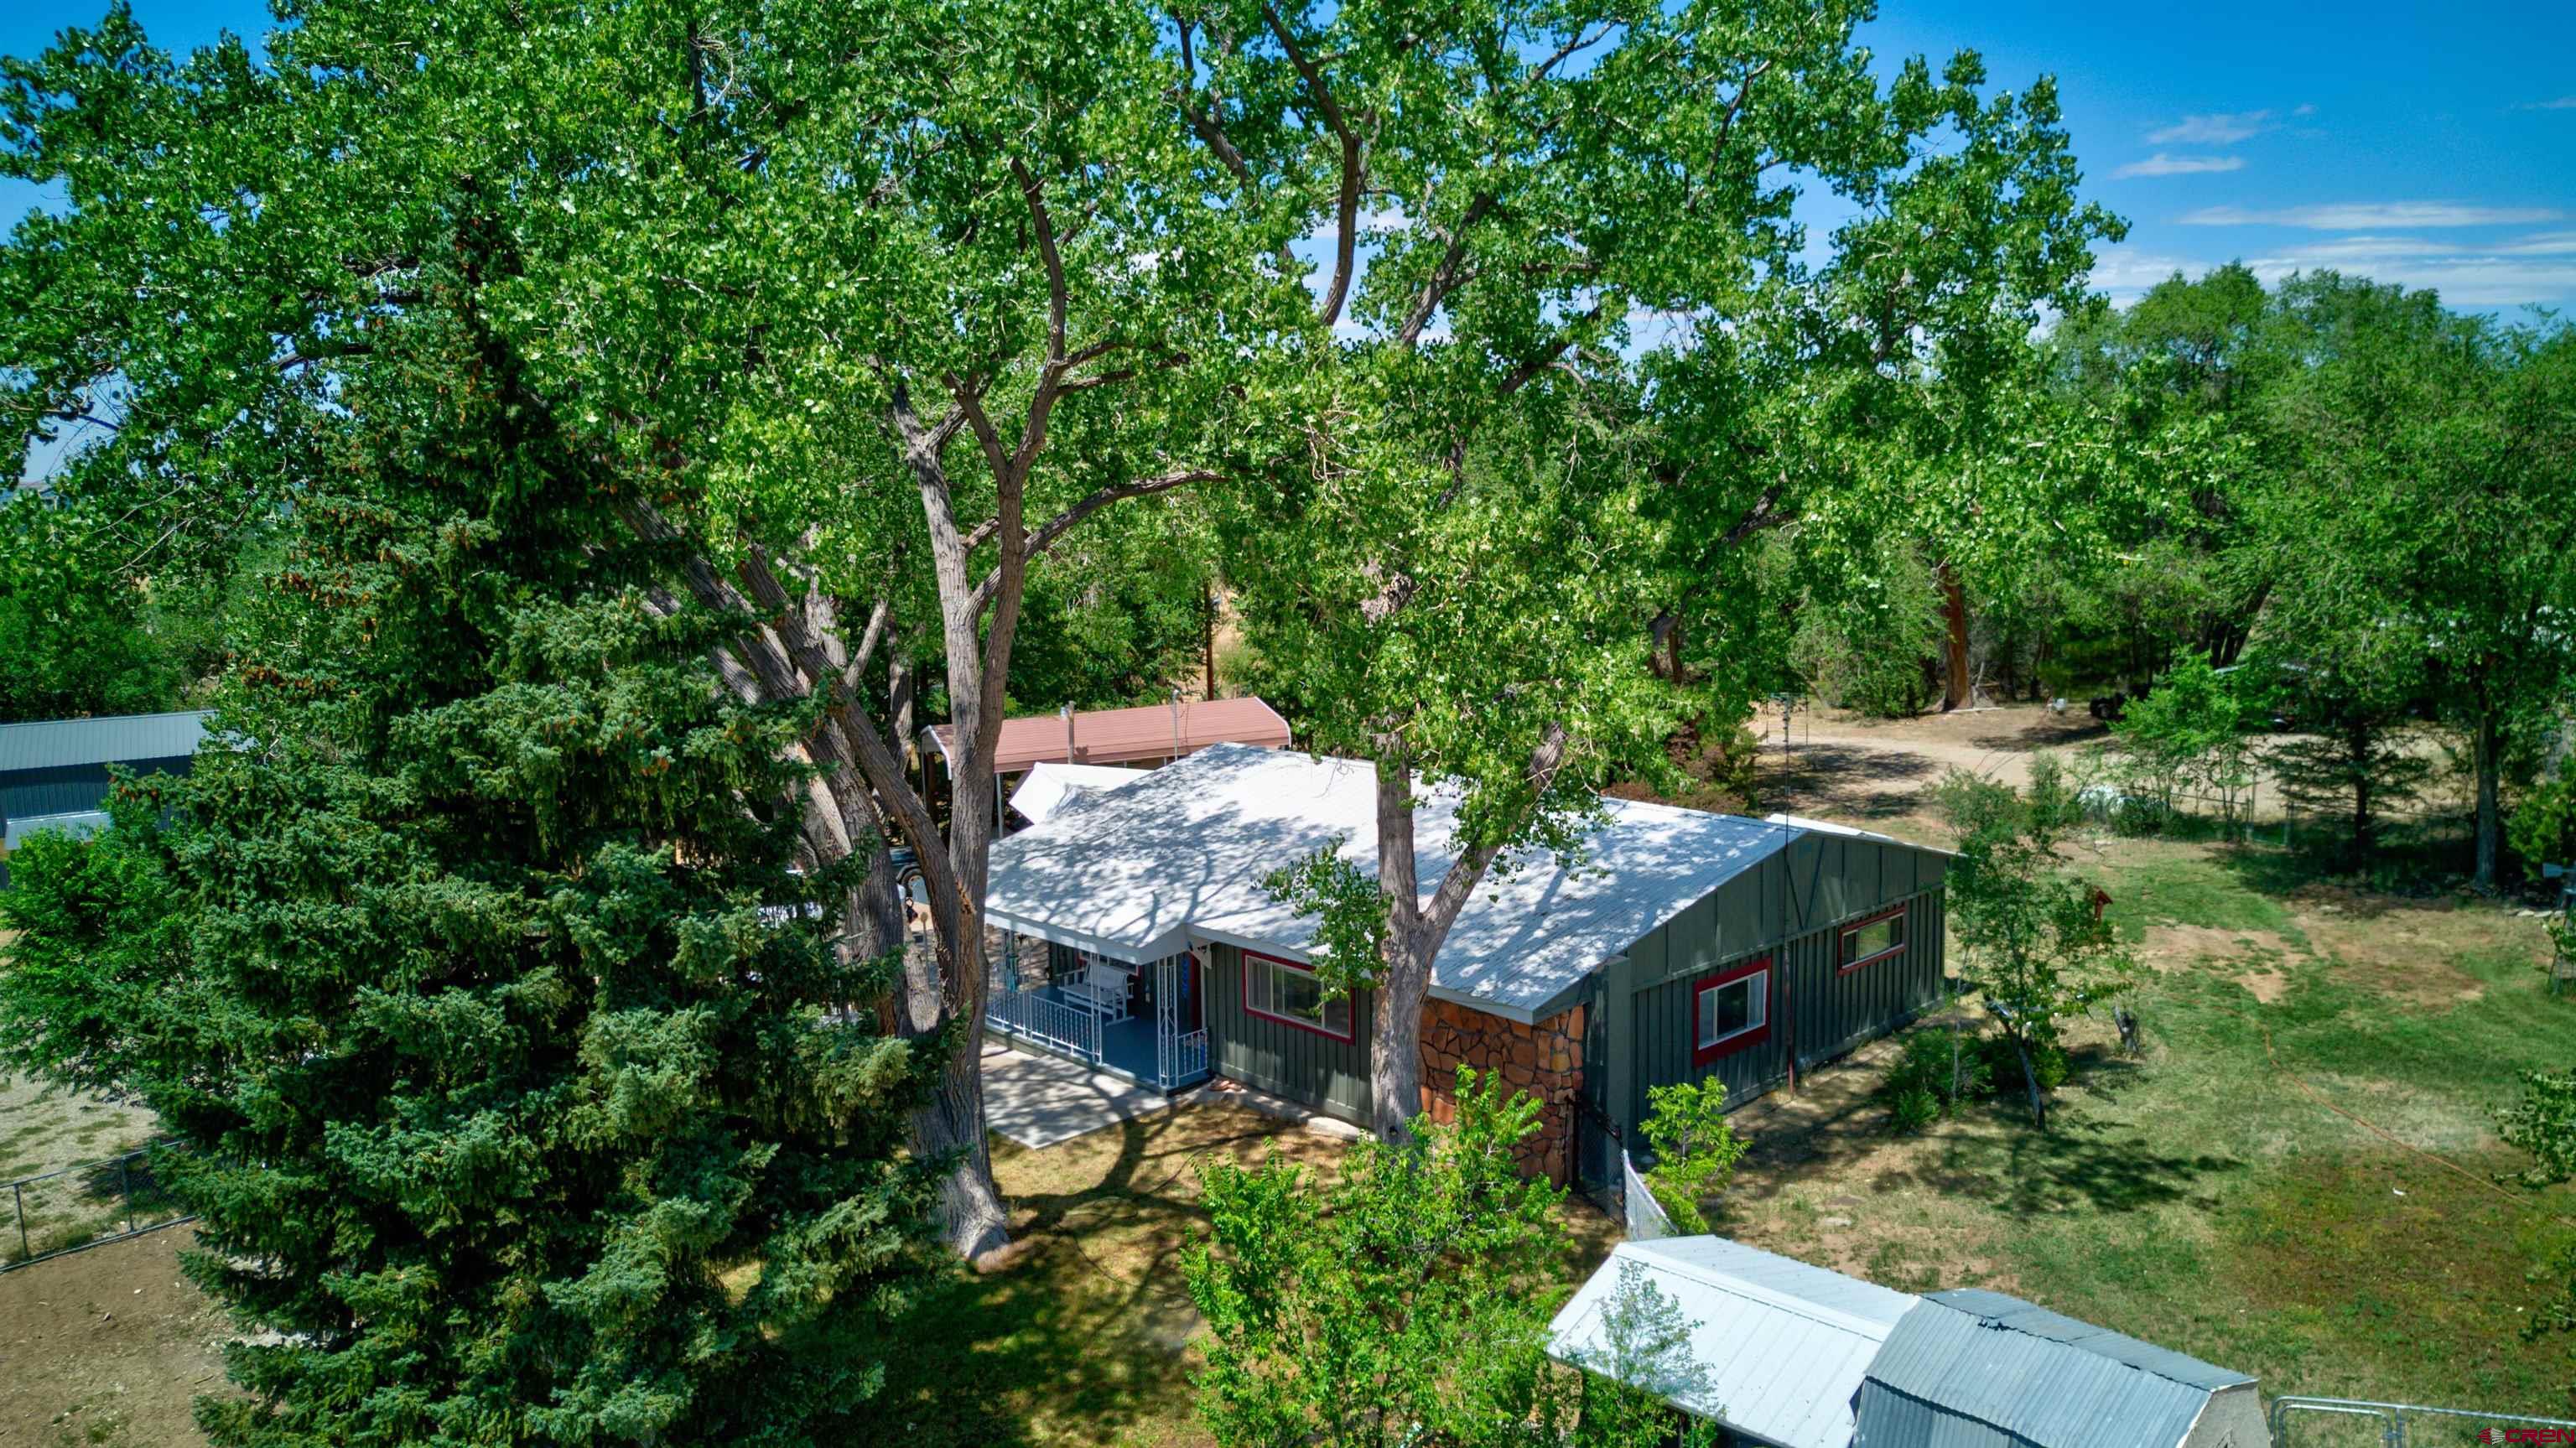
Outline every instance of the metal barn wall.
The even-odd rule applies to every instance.
[[[109,764],[80,764],[0,773],[0,821],[99,810],[112,785]],[[190,773],[192,757],[135,760],[124,766],[140,777],[162,772],[175,776]]]
[[[1716,1076],[1726,1083],[1730,1105],[1744,1103],[1785,1079],[1792,1038],[1802,1070],[1896,1027],[1939,998],[1943,959],[1942,855],[1895,843],[1807,830],[1787,849],[1731,880],[1634,946],[1623,968],[1609,972],[1613,1039],[1625,1041],[1624,1062],[1611,1066],[1625,1078],[1605,1104],[1623,1131],[1644,1119],[1650,1087]],[[1693,1067],[1692,985],[1707,976],[1767,955],[1773,961],[1766,1037],[1701,1067]],[[1834,964],[1840,926],[1903,902],[1907,911],[1907,945],[1900,955],[1843,975]],[[1617,1012],[1618,993],[1627,992],[1626,1011]]]
[[[1204,998],[1212,1068],[1216,1073],[1317,1108],[1348,1121],[1365,1125],[1369,1117],[1368,1050],[1373,1017],[1373,992],[1359,991],[1353,997],[1353,1040],[1347,1044],[1316,1032],[1246,1012],[1242,1002],[1242,954],[1236,946],[1213,942],[1199,949],[1205,966]]]

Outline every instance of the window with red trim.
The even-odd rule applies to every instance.
[[[1767,956],[1695,981],[1691,995],[1692,1065],[1701,1066],[1768,1038],[1768,1003],[1771,963]]]
[[[1838,969],[1847,973],[1901,952],[1907,943],[1905,907],[1900,907],[1847,925],[1839,932]]]
[[[1323,998],[1324,986],[1309,966],[1245,949],[1242,953],[1243,1006],[1247,1013],[1349,1043],[1354,1040],[1352,1001],[1348,992],[1328,1001]]]

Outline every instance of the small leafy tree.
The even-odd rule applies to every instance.
[[[2500,1135],[2509,1144],[2530,1153],[2534,1162],[2517,1177],[2521,1184],[2537,1191],[2576,1180],[2576,1071],[2523,1072],[2524,1096],[2520,1102],[2496,1112]],[[2557,1298],[2538,1312],[2524,1329],[2526,1336],[2535,1339],[2551,1332],[2576,1333],[2576,1241],[2567,1242],[2534,1274],[2558,1279],[2563,1289]]]
[[[1716,1425],[1704,1418],[1684,1418],[1667,1405],[1677,1398],[1705,1405],[1715,1399],[1713,1376],[1692,1350],[1690,1335],[1694,1325],[1637,1262],[1622,1260],[1613,1294],[1602,1310],[1600,1347],[1577,1358],[1578,1365],[1592,1375],[1583,1385],[1581,1418],[1573,1441],[1581,1448],[1650,1443],[1678,1448],[1715,1448],[1719,1435]]]
[[[2576,866],[2576,762],[2571,762],[2526,794],[2510,818],[2509,841],[2537,875],[2542,866],[2552,864]]]
[[[2254,777],[2252,745],[2245,732],[2247,710],[2228,677],[2214,669],[2205,653],[2186,649],[2146,697],[2133,702],[2112,729],[2130,777],[2170,807],[2178,793],[2192,791],[2218,798],[2225,816],[2233,822]]]
[[[1954,769],[1938,788],[1936,801],[1960,835],[1960,857],[1948,880],[1949,917],[1965,955],[1966,979],[1987,1000],[2022,1071],[2034,1122],[2047,1129],[2046,1063],[2059,1053],[2063,1021],[2124,990],[2135,971],[2134,962],[2101,913],[2097,887],[2066,872],[2054,851],[2062,824],[2030,809],[2027,801],[2010,787]]]
[[[1955,1019],[1946,1026],[1909,1032],[1904,1038],[1897,1061],[1891,1066],[1880,1088],[1900,1129],[1917,1132],[1954,1111],[1963,1102],[1983,1095],[1991,1089],[1992,1073],[1979,1042],[1969,1036],[1962,1023]]]
[[[1200,1415],[1223,1448],[1247,1445],[1537,1445],[1562,1443],[1590,1409],[1577,1376],[1557,1370],[1547,1356],[1549,1313],[1569,1246],[1556,1189],[1518,1174],[1514,1152],[1539,1123],[1539,1104],[1526,1094],[1506,1095],[1498,1076],[1460,1070],[1453,1124],[1422,1123],[1406,1142],[1361,1141],[1329,1187],[1277,1158],[1251,1168],[1215,1162],[1203,1173],[1211,1232],[1184,1255],[1184,1282],[1208,1324],[1207,1365],[1197,1376]],[[1602,1408],[1595,1433],[1623,1425],[1637,1436],[1584,1437],[1586,1443],[1649,1445],[1656,1415],[1631,1402]]]
[[[1737,1135],[1725,1110],[1727,1091],[1724,1081],[1713,1077],[1694,1083],[1677,1083],[1649,1088],[1650,1112],[1642,1130],[1657,1159],[1647,1175],[1648,1185],[1665,1214],[1685,1234],[1705,1233],[1712,1229],[1699,1207],[1702,1201],[1725,1188],[1750,1143]]]

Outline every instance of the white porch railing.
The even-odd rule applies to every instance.
[[[1101,1058],[1100,1017],[1093,1011],[1050,998],[1038,990],[1017,991],[998,990],[988,999],[988,1024],[1004,1032],[1077,1053],[1096,1064]]]
[[[1170,1090],[1192,1081],[1208,1072],[1208,1037],[1205,1029],[1180,1034],[1173,1043],[1173,1063],[1161,1084]]]

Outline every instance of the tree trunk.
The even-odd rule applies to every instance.
[[[1424,1108],[1420,1037],[1431,963],[1420,955],[1418,935],[1408,942],[1389,935],[1384,975],[1375,992],[1375,1010],[1370,1044],[1371,1128],[1380,1139],[1393,1143],[1410,1139],[1410,1120]]]
[[[992,1175],[981,1084],[980,1029],[966,1047],[951,1054],[929,1101],[914,1111],[910,1123],[914,1150],[931,1159],[954,1159],[956,1168],[942,1181],[940,1207],[941,1230],[949,1248],[970,1262],[1007,1244],[1008,1214]]]
[[[2369,855],[2373,832],[2371,780],[2372,738],[2368,725],[2356,722],[2348,735],[2355,794],[2352,843],[2355,861],[2365,860]]]
[[[1211,581],[1207,586],[1203,600],[1202,637],[1204,679],[1203,698],[1213,701],[1219,697],[1215,637],[1220,605],[1215,583]]]
[[[2039,1130],[2046,1132],[2048,1125],[2046,1104],[2037,1076],[2035,1064],[2026,1038],[2016,1033],[2014,1041],[2019,1061],[2024,1073],[2027,1093],[2034,1120]]]
[[[1937,579],[1941,590],[1946,629],[1944,653],[1944,679],[1941,709],[1945,712],[1964,707],[1969,703],[1971,691],[1969,621],[1963,585],[1950,562],[1944,559],[1937,567]]]
[[[1412,778],[1409,757],[1398,742],[1383,742],[1376,765],[1376,815],[1380,889],[1387,901],[1388,921],[1375,993],[1370,1059],[1372,1129],[1381,1140],[1396,1144],[1410,1138],[1410,1121],[1422,1108],[1420,1029],[1435,944],[1428,943],[1422,925],[1414,844]]]
[[[2474,886],[2480,891],[2492,892],[2496,888],[2501,827],[2499,801],[2499,728],[2494,709],[2482,708],[2475,734],[2476,809]]]

